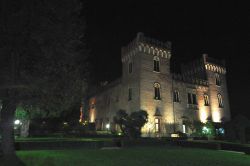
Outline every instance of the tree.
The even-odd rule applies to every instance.
[[[56,0],[48,1],[26,0],[12,0],[14,1],[2,0],[0,6],[0,55],[0,75],[1,79],[0,86],[0,99],[2,100],[1,119],[2,143],[2,152],[4,156],[11,155],[15,155],[13,131],[13,123],[16,107],[21,103],[28,107],[35,107],[45,112],[46,116],[58,116],[66,112],[72,107],[72,103],[80,103],[87,84],[87,74],[86,64],[87,52],[84,43],[84,31],[85,25],[83,21],[81,5],[80,0]]]
[[[235,117],[232,121],[232,122],[234,126],[234,128],[239,137],[241,143],[246,143],[246,128],[249,127],[250,127],[250,122],[248,118],[242,115],[239,115]]]
[[[114,122],[120,126],[120,128],[124,135],[128,136],[131,140],[132,139],[140,137],[141,133],[141,128],[147,123],[148,119],[148,115],[146,111],[142,110],[133,112],[129,115],[123,110],[119,110],[114,118]]]
[[[186,127],[190,129],[192,133],[194,132],[195,128],[193,121],[191,121],[188,117],[184,116],[182,116],[182,121],[185,126],[186,124]]]
[[[125,110],[119,109],[121,110],[118,110],[115,117],[114,118],[114,122],[119,125],[120,128],[123,134],[125,134],[126,130],[125,132],[125,129],[128,124],[129,115],[127,114]]]
[[[209,138],[215,136],[215,126],[214,122],[211,121],[213,120],[208,120],[204,125],[202,128],[202,135],[209,137]]]
[[[29,130],[30,116],[29,111],[25,110],[20,104],[19,106],[17,106],[15,113],[15,119],[21,122],[19,123],[21,124],[15,124],[19,126],[17,127],[20,128],[20,136],[23,137],[27,137],[29,134]]]

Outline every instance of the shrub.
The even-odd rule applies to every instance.
[[[148,115],[146,111],[142,110],[134,112],[133,112],[129,115],[123,110],[119,110],[114,118],[114,122],[119,125],[121,130],[123,134],[131,139],[139,138],[141,135],[141,129],[147,121],[148,119]]]

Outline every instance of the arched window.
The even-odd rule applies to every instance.
[[[173,95],[174,99],[174,102],[180,102],[179,95],[179,91],[177,90],[175,90]]]
[[[220,77],[218,73],[216,73],[215,76],[216,85],[220,86],[221,85],[221,81]]]
[[[209,106],[209,98],[207,94],[205,94],[204,97],[204,104],[205,106]]]
[[[160,63],[159,58],[158,56],[154,56],[154,60],[153,58],[154,64],[154,71],[159,72],[160,72],[160,66],[159,68]]]
[[[155,118],[155,131],[156,133],[160,132],[160,119],[159,118]]]
[[[155,94],[154,99],[159,100],[161,99],[160,90],[160,84],[159,83],[155,83],[154,86],[154,92]]]
[[[221,108],[223,107],[223,102],[222,95],[220,94],[216,95],[218,96],[218,101],[220,109]]]
[[[190,104],[197,105],[197,101],[196,94],[192,93],[188,93],[188,104]]]

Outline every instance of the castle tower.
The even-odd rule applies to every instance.
[[[143,134],[148,135],[157,133],[155,134],[161,135],[167,132],[170,133],[171,128],[170,126],[168,130],[164,124],[172,125],[174,123],[173,119],[172,100],[172,79],[170,71],[171,46],[171,42],[164,43],[157,40],[146,37],[142,33],[138,33],[136,38],[125,48],[122,48],[122,59],[123,71],[122,82],[125,88],[124,92],[127,91],[128,96],[128,100],[130,100],[127,105],[127,110],[133,111],[142,110],[147,111],[149,115],[148,122],[142,130]]]
[[[211,115],[212,121],[216,122],[229,121],[230,119],[230,111],[228,93],[227,88],[226,75],[226,71],[225,62],[223,61],[219,61],[207,56],[207,54],[203,54],[203,59],[205,66],[207,79],[209,84],[209,95],[210,99]]]

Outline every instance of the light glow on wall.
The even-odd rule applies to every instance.
[[[207,122],[208,115],[206,110],[203,108],[205,107],[201,108],[199,114],[201,123],[202,122],[203,123]]]
[[[215,110],[213,111],[212,112],[212,118],[213,122],[221,122],[221,116],[219,110]]]
[[[95,115],[94,111],[96,110],[90,110],[90,121],[91,123],[95,122]]]
[[[148,121],[142,128],[142,132],[147,133],[149,133],[153,131],[154,126],[152,122],[151,123],[149,119]]]
[[[95,108],[96,102],[96,98],[94,97],[90,99],[89,102],[89,108],[90,106],[89,113],[89,120],[92,124],[93,123],[95,122],[96,114],[96,106]]]

